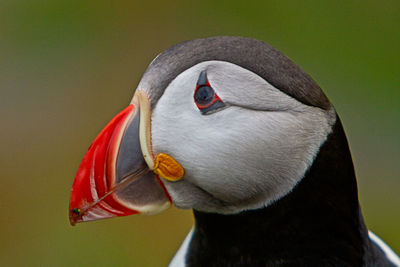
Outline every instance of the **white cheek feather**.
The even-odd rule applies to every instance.
[[[312,163],[321,145],[326,139],[336,118],[333,108],[329,111],[305,105],[280,91],[254,73],[228,62],[211,61],[201,63],[183,72],[171,82],[155,107],[152,118],[152,132],[154,153],[162,152],[171,154],[185,169],[185,176],[182,182],[166,184],[176,206],[225,213],[238,212],[245,209],[253,209],[268,205],[291,191]],[[202,115],[194,104],[193,95],[199,73],[206,69],[210,84],[228,107],[209,115]]]

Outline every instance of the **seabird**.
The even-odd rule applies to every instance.
[[[193,209],[195,224],[169,266],[400,266],[400,261],[397,255],[365,226],[359,204],[356,179],[351,155],[342,124],[333,106],[313,79],[282,53],[262,41],[239,37],[213,37],[184,42],[170,48],[159,55],[151,62],[138,85],[131,103],[108,123],[96,138],[86,153],[78,170],[71,192],[69,214],[71,223],[135,214],[153,214],[163,211],[172,204],[181,209]]]

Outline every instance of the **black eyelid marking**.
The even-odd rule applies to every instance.
[[[207,75],[206,71],[202,71],[199,76],[197,83],[197,87],[205,86],[208,85]]]
[[[212,111],[216,111],[217,110],[225,107],[225,104],[224,103],[220,101],[217,101],[212,104],[212,105],[205,108],[200,109],[200,112],[204,115],[208,114]]]

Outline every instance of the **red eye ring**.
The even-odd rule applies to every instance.
[[[220,98],[210,86],[203,86],[196,88],[194,95],[194,97],[196,106],[200,109],[204,109],[209,107],[213,105],[214,103],[218,101],[222,102]]]
[[[210,84],[207,78],[206,73],[205,71],[202,71],[199,76],[196,87],[193,97],[194,97],[194,101],[197,107],[201,112],[202,114],[206,114],[211,111],[224,107],[225,105],[220,98],[216,93]]]

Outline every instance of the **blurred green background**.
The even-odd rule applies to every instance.
[[[67,215],[70,188],[77,168],[89,144],[106,123],[129,103],[138,82],[148,64],[158,53],[172,45],[185,40],[216,35],[238,35],[252,37],[266,41],[282,51],[309,73],[322,87],[336,107],[344,123],[350,143],[358,176],[360,198],[367,225],[398,252],[400,251],[400,81],[400,4],[399,0],[385,1],[210,1],[122,1],[0,0],[0,109],[1,115],[0,137],[0,205],[2,213],[0,217],[0,266],[165,266],[192,225],[192,212],[173,209],[156,216],[134,216],[70,226]]]

